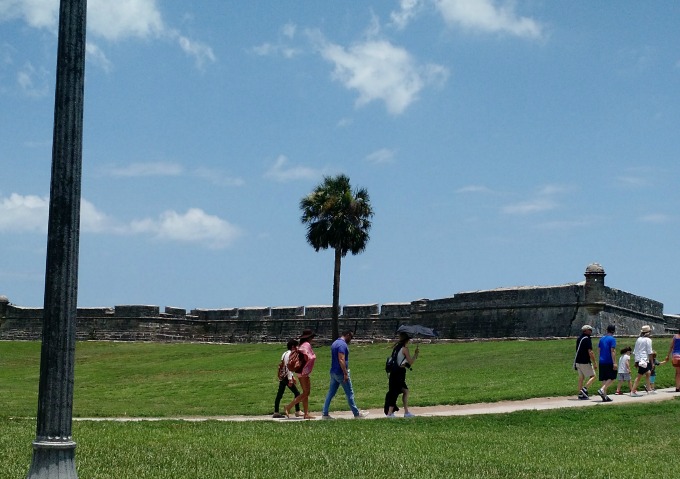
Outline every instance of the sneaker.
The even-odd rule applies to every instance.
[[[643,396],[635,391],[634,391],[630,393],[630,396],[635,397],[639,397]]]
[[[606,396],[602,389],[601,388],[597,390],[598,395],[602,398],[603,402],[604,401]]]
[[[624,394],[620,391],[616,391],[615,394],[617,395],[621,395]]]
[[[405,412],[407,413],[404,413],[404,417],[406,418],[415,417],[415,415],[409,412]]]
[[[650,390],[646,384],[644,386],[645,391],[649,394]]]
[[[296,411],[295,414],[296,417],[303,417],[304,415],[305,414],[301,411]]]
[[[648,391],[649,394],[657,394],[657,391],[654,389],[650,389],[652,390]]]
[[[612,402],[612,399],[607,395],[605,395],[604,399],[603,397],[603,402]]]
[[[275,412],[272,417],[275,418],[285,418],[286,416],[278,412]]]
[[[588,400],[589,398],[589,397],[582,394],[579,394],[578,397],[579,400]]]
[[[370,413],[367,411],[360,410],[358,415],[356,415],[353,417],[358,419],[367,417]]]
[[[397,416],[393,413],[386,415],[386,417],[391,418],[396,418]]]
[[[590,398],[589,397],[587,389],[584,387],[582,387],[581,392],[585,398],[586,399]]]
[[[329,415],[322,415],[321,418],[323,420],[331,420],[335,419],[335,418]]]

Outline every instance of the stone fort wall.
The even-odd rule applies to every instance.
[[[453,297],[432,300],[424,299],[403,303],[348,305],[341,308],[340,329],[352,329],[359,340],[385,340],[394,338],[397,327],[402,324],[420,324],[438,330],[442,339],[500,338],[534,338],[578,336],[583,324],[591,324],[595,335],[603,334],[608,324],[615,324],[619,335],[637,335],[643,324],[649,324],[656,334],[676,332],[680,325],[680,316],[663,314],[663,303],[605,286],[603,269],[598,265],[590,265],[586,271],[586,281],[547,287],[521,287],[457,293]],[[285,341],[298,335],[305,328],[313,328],[321,340],[330,341],[332,306],[324,305],[281,307],[262,307],[186,310],[181,308],[146,305],[122,305],[114,307],[77,309],[77,340],[229,342]],[[43,309],[16,306],[0,295],[0,340],[37,340],[41,338]]]

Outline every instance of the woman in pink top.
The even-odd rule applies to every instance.
[[[310,329],[305,329],[299,339],[298,351],[304,355],[306,361],[304,367],[298,376],[302,389],[302,393],[298,396],[289,404],[284,409],[285,415],[289,416],[290,411],[297,403],[302,402],[304,413],[304,419],[314,419],[314,416],[309,414],[308,401],[311,389],[311,383],[310,378],[314,365],[316,357],[311,345],[311,342],[316,334]]]

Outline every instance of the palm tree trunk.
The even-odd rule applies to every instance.
[[[334,280],[333,278],[333,296],[332,319],[332,335],[331,340],[333,341],[339,337],[339,302],[340,282],[341,260],[342,257],[340,248],[335,248]]]

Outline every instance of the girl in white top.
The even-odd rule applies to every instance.
[[[614,394],[620,395],[622,394],[621,390],[621,386],[624,381],[628,383],[629,390],[632,390],[632,384],[630,372],[630,358],[631,348],[628,346],[621,350],[621,355],[618,364],[617,378],[618,380],[616,393]]]
[[[647,325],[642,326],[640,335],[636,341],[633,353],[635,357],[635,364],[638,368],[638,373],[633,385],[631,392],[631,396],[640,396],[637,392],[637,388],[641,378],[645,375],[646,387],[647,391],[651,390],[650,378],[651,366],[649,356],[653,352],[652,341],[650,337],[651,333],[651,327]]]

